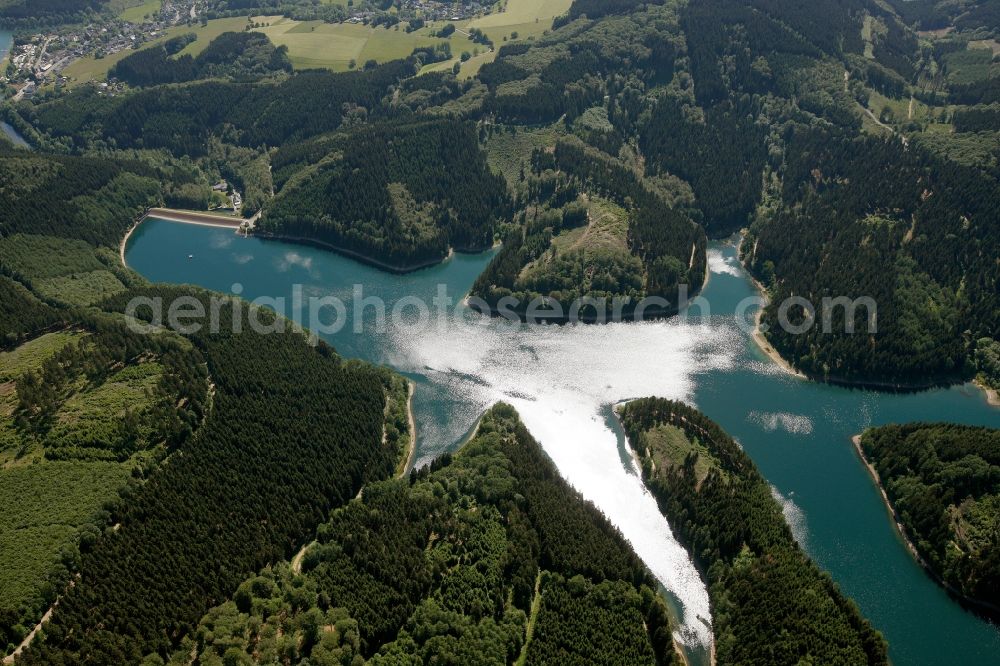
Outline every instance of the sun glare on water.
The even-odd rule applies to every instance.
[[[442,326],[436,323],[419,330],[404,325],[392,333],[393,363],[398,369],[424,376],[430,382],[447,382],[449,394],[460,395],[480,412],[499,400],[512,404],[564,476],[588,500],[594,503],[622,532],[651,571],[683,606],[683,616],[676,638],[689,647],[712,645],[711,617],[707,590],[686,550],[679,544],[632,462],[623,462],[617,435],[606,422],[609,407],[624,400],[651,395],[686,401],[693,395],[696,373],[731,367],[737,354],[739,334],[735,326],[719,326],[717,317],[710,326],[672,321],[563,326],[515,326],[503,321],[471,318]]]

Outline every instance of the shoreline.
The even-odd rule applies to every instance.
[[[652,491],[647,484],[648,480],[643,470],[642,462],[639,452],[633,448],[626,435],[620,412],[621,408],[636,398],[629,398],[613,404],[611,408],[616,423],[621,432],[624,445],[629,454],[641,482],[646,491],[652,495]],[[712,638],[711,644],[708,648],[709,666],[716,666],[716,649],[715,618],[713,614],[709,619]],[[672,623],[681,624],[683,619],[683,606],[681,603],[680,614],[676,610],[668,595],[662,592],[658,592],[665,600]],[[690,661],[687,654],[684,650],[685,645],[673,636],[672,641],[675,651],[681,659],[684,666],[690,666]],[[690,550],[679,541],[678,542],[694,564],[700,578],[707,579],[707,575],[696,564]],[[704,623],[705,619],[697,614],[694,618]],[[656,467],[654,462],[651,469],[655,473]],[[654,497],[659,510],[659,503]],[[666,521],[666,515],[661,513]],[[665,589],[661,582],[660,587]]]
[[[119,243],[119,255],[122,266],[128,268],[125,255],[128,243],[131,237],[141,224],[150,218],[164,220],[170,222],[200,226],[232,229],[238,231],[242,223],[248,221],[241,218],[228,218],[218,215],[160,208],[149,208],[132,226]]]
[[[995,389],[991,388],[979,379],[977,378],[973,380],[975,386],[985,393],[987,404],[994,407],[1000,407],[1000,393]]]
[[[877,470],[867,457],[861,445],[863,433],[851,436],[851,440],[860,459],[867,469],[881,496],[885,507],[899,535],[913,558],[926,573],[951,596],[962,605],[976,611],[995,617],[1000,613],[1000,606],[970,597],[965,594],[946,581],[936,572],[919,552],[907,533],[898,513],[888,497]]]
[[[791,376],[807,381],[811,379],[804,373],[796,369],[769,343],[760,327],[765,307],[770,300],[766,289],[748,269],[737,252],[739,263],[746,276],[755,287],[764,302],[756,311],[753,330],[750,335],[752,339],[762,353],[773,362],[785,373]],[[739,248],[739,242],[736,247]]]
[[[494,403],[481,413],[467,436],[462,439],[462,440],[456,448],[454,452],[456,455],[462,451],[469,443],[477,437],[481,424],[487,412],[499,403]]]
[[[755,316],[755,322],[751,337],[759,350],[786,374],[802,380],[811,380],[806,374],[794,368],[766,339],[763,332],[760,327],[765,305],[757,309]],[[762,296],[767,299],[761,285],[755,279],[751,277],[753,282],[761,292]]]
[[[449,247],[448,253],[444,258],[428,260],[402,266],[386,263],[358,252],[316,239],[300,236],[251,231],[248,235],[263,240],[274,240],[314,247],[339,254],[369,266],[395,274],[402,275],[439,265],[451,260],[457,252],[455,248]],[[125,253],[129,239],[142,223],[151,218],[170,222],[228,229],[238,231],[243,223],[255,221],[256,217],[247,219],[190,211],[161,208],[151,208],[130,228],[120,243],[119,254],[122,265],[126,267]],[[461,252],[480,253],[475,249],[461,250]]]
[[[306,237],[272,233],[268,232],[253,232],[250,236],[264,240],[275,240],[315,247],[319,249],[331,251],[359,262],[397,275],[402,275],[410,273],[426,268],[434,267],[449,261],[454,257],[456,250],[450,247],[447,255],[441,259],[428,260],[404,266],[398,266],[386,263],[358,252],[337,246],[333,244],[320,240]]]
[[[866,468],[881,496],[885,507],[907,549],[918,563],[925,569],[936,577],[930,569],[929,565],[920,554],[907,533],[895,508],[888,497],[878,472],[865,454],[861,444],[862,434],[857,434],[850,437],[856,452]]]

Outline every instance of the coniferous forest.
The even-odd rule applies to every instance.
[[[886,642],[828,576],[820,570],[797,545],[768,484],[736,442],[707,417],[685,404],[652,397],[629,402],[618,411],[631,448],[638,455],[644,480],[708,582],[712,605],[718,664],[771,663],[796,663],[801,659],[830,664],[887,663]]]
[[[37,550],[41,570],[17,574],[26,592],[17,606],[0,599],[0,634],[6,651],[18,643],[58,596],[58,603],[41,641],[19,655],[21,664],[137,663],[152,654],[168,655],[208,609],[230,597],[240,581],[267,564],[288,557],[336,507],[348,502],[367,481],[390,477],[399,463],[398,439],[384,435],[386,399],[396,381],[388,371],[341,359],[327,346],[312,347],[289,323],[230,299],[223,308],[220,332],[184,337],[171,333],[144,336],[126,328],[120,314],[132,297],[199,299],[207,311],[209,293],[187,288],[153,287],[118,263],[117,241],[144,207],[162,201],[170,172],[140,163],[15,152],[2,157],[4,226],[0,244],[0,286],[3,290],[4,383],[11,379],[0,426],[5,505],[19,521],[31,510],[49,513],[49,520],[70,520],[61,499],[34,507],[30,499],[48,483],[99,478],[102,485],[85,497],[76,486],[65,487],[74,511],[93,512],[53,550]],[[41,198],[54,189],[65,193],[66,208],[39,205]],[[274,330],[255,334],[246,321],[251,315]],[[28,547],[28,531],[10,533]],[[34,489],[8,497],[9,487]]]
[[[1000,517],[1000,430],[941,423],[917,423],[885,426],[866,431],[861,437],[860,446],[865,458],[874,468],[895,514],[909,540],[934,574],[961,595],[987,605],[994,613],[1000,606],[1000,542],[997,537]]]
[[[262,232],[312,239],[371,258],[391,267],[402,268],[441,261],[452,247],[465,251],[484,250],[492,245],[497,221],[506,215],[509,205],[505,181],[488,170],[472,124],[446,119],[429,119],[420,121],[388,123],[359,128],[336,143],[341,158],[327,158],[314,167],[303,169],[279,193],[261,221]],[[309,150],[302,145],[293,150]]]
[[[768,341],[797,368],[814,378],[873,384],[922,385],[975,375],[978,341],[996,339],[998,290],[995,116],[989,91],[998,76],[978,45],[990,29],[990,14],[974,2],[964,14],[937,2],[878,4],[861,0],[806,7],[783,0],[616,3],[580,0],[544,34],[498,45],[495,57],[469,78],[436,71],[412,78],[434,51],[429,46],[406,58],[347,72],[289,71],[286,53],[252,32],[221,34],[196,56],[180,54],[190,37],[182,35],[130,55],[115,65],[114,75],[129,84],[123,94],[105,95],[87,85],[11,105],[4,114],[42,148],[66,153],[116,152],[151,163],[175,183],[163,194],[169,203],[204,205],[218,175],[237,183],[248,195],[247,215],[264,210],[260,233],[316,241],[398,270],[444,260],[450,250],[479,250],[501,240],[506,246],[474,290],[493,311],[504,296],[564,304],[577,297],[679,300],[679,284],[692,296],[704,281],[702,234],[717,238],[745,229],[744,260],[772,297],[764,319]],[[872,298],[878,306],[870,337],[846,332],[851,314],[832,307],[832,331],[786,335],[777,323],[777,305],[791,294],[811,300]],[[553,224],[575,191],[583,205],[599,197],[621,206],[621,211],[590,210],[585,225]],[[607,217],[619,219],[613,244],[594,244],[594,226]],[[928,40],[913,30],[943,22],[957,32]],[[507,188],[484,168],[480,148]],[[809,319],[806,312],[791,308],[793,324]],[[906,119],[898,104],[909,99]]]
[[[382,1],[206,0],[159,9],[181,12],[169,32],[123,36],[119,52],[88,52],[86,76],[43,66],[44,51],[75,32],[119,30],[122,12],[144,10],[137,0],[0,0],[0,26],[14,30],[15,45],[0,84],[0,118],[31,146],[21,150],[0,133],[0,603],[0,656],[10,655],[49,609],[52,616],[16,664],[664,664],[679,663],[670,610],[656,580],[612,523],[567,483],[509,405],[492,407],[467,445],[403,476],[411,442],[406,379],[316,344],[275,314],[226,298],[219,332],[137,334],[126,326],[130,300],[184,297],[210,309],[210,291],[150,283],[124,265],[124,236],[153,206],[225,214],[258,236],[318,245],[399,273],[439,264],[456,252],[496,252],[470,288],[470,306],[523,318],[533,300],[561,321],[575,302],[584,321],[633,316],[643,299],[663,300],[641,314],[669,317],[707,284],[710,240],[739,238],[741,261],[768,298],[759,329],[780,356],[812,379],[896,389],[969,381],[1000,388],[1000,12],[991,0],[573,0],[564,11],[502,30],[489,24],[519,3],[437,5]],[[718,664],[885,664],[887,642],[796,541],[766,480],[736,442],[700,412],[681,403],[651,398],[630,402],[618,413],[648,489],[707,584]],[[915,424],[871,429],[860,442],[917,553],[941,581],[965,598],[998,606],[997,431],[949,424]],[[298,39],[321,41],[330,28],[392,38],[387,52],[324,70],[294,51]],[[798,304],[785,313],[804,333],[780,326],[781,304],[794,296],[821,308],[825,299],[842,299],[828,315]],[[270,334],[253,333],[250,317],[269,323]],[[471,51],[451,53],[459,29]],[[14,57],[35,61],[19,80]]]
[[[401,479],[373,484],[318,529],[318,540],[307,548],[297,571],[286,564],[268,568],[242,582],[232,600],[209,611],[175,656],[183,660],[196,653],[198,660],[269,661],[275,658],[319,664],[363,663],[532,663],[672,664],[676,661],[666,606],[655,590],[654,580],[603,515],[568,486],[509,406],[500,404],[485,413],[472,440],[461,449]]]

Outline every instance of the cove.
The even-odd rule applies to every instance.
[[[881,393],[810,382],[789,376],[764,356],[735,322],[736,304],[755,293],[729,242],[710,245],[710,280],[703,293],[712,310],[666,321],[598,326],[517,326],[462,311],[459,318],[417,326],[410,320],[379,328],[374,310],[366,310],[360,334],[348,327],[326,338],[341,354],[391,366],[416,382],[414,404],[418,433],[417,466],[460,444],[485,408],[499,399],[513,404],[565,477],[615,522],[669,592],[683,621],[678,637],[694,663],[703,663],[711,634],[705,587],[641,484],[611,410],[615,402],[653,394],[691,402],[731,433],[753,458],[781,500],[797,539],[887,637],[893,662],[900,664],[992,664],[1000,650],[1000,630],[958,605],[919,568],[898,537],[878,493],[854,450],[849,438],[870,425],[919,420],[940,420],[1000,427],[1000,410],[987,405],[984,393],[970,385],[906,394]],[[336,254],[304,246],[240,237],[228,230],[149,220],[133,233],[126,251],[127,264],[152,281],[194,284],[227,293],[239,282],[243,298],[290,297],[296,283],[309,295],[334,295],[350,303],[355,283],[364,285],[364,295],[382,297],[389,307],[412,295],[430,301],[442,284],[460,300],[492,255],[457,255],[444,264],[402,276],[385,273]]]

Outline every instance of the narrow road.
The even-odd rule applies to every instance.
[[[52,36],[47,37],[40,50],[37,58],[35,64],[34,69],[37,71],[41,66],[42,60],[47,49],[50,44],[55,37]]]
[[[15,649],[11,654],[3,658],[2,663],[3,665],[13,664],[18,655],[28,647],[37,634],[50,619],[54,610],[58,605],[60,599],[57,598],[52,605],[41,618],[38,623],[29,633]],[[76,583],[72,580],[69,585],[71,587]]]

